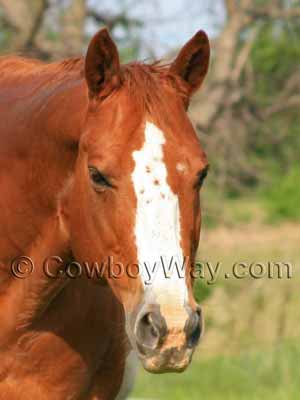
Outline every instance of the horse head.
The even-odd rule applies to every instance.
[[[81,136],[72,192],[71,231],[73,254],[78,261],[91,262],[111,258],[112,262],[124,267],[122,276],[114,278],[107,274],[106,279],[113,292],[124,308],[127,334],[132,346],[137,352],[145,368],[151,372],[182,371],[187,367],[201,335],[203,327],[201,310],[194,298],[192,268],[199,240],[201,219],[199,191],[207,171],[208,161],[187,114],[187,110],[190,98],[201,85],[207,72],[209,61],[209,42],[205,33],[201,30],[182,48],[174,62],[167,65],[135,63],[121,65],[117,48],[105,29],[97,33],[90,42],[85,61],[85,76],[89,100],[83,131]]]

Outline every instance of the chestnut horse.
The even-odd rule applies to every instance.
[[[199,190],[207,170],[207,159],[186,113],[190,98],[200,86],[207,72],[209,60],[209,43],[205,32],[199,31],[182,49],[174,62],[168,65],[134,63],[120,65],[118,50],[105,28],[91,39],[86,57],[48,64],[35,60],[5,57],[0,59],[0,113],[0,194],[1,213],[0,220],[0,400],[125,399],[132,382],[135,370],[135,354],[149,372],[183,371],[189,363],[202,331],[201,311],[193,296],[192,265],[199,240],[200,220]],[[74,259],[78,265],[87,267],[76,280],[66,273]],[[104,266],[101,277],[82,273],[101,261]],[[161,264],[173,258],[184,266],[166,271]],[[116,267],[126,266],[121,274],[110,273],[108,255]],[[153,273],[152,280],[148,279],[149,271]]]

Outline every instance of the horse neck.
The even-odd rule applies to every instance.
[[[5,128],[1,128],[1,139],[3,146],[0,150],[0,159],[2,171],[10,171],[1,177],[6,191],[2,190],[1,203],[5,210],[0,219],[0,254],[3,261],[11,259],[20,253],[24,253],[40,234],[43,228],[49,220],[55,218],[60,206],[61,194],[65,192],[73,172],[78,150],[78,146],[88,104],[87,89],[83,79],[69,79],[57,81],[52,77],[53,83],[46,86],[35,82],[37,89],[31,90],[33,94],[14,98],[16,92],[20,92],[22,88],[10,87],[7,91],[16,107],[0,104],[0,112],[7,116]],[[24,93],[30,84],[30,78],[23,82]],[[16,204],[18,209],[16,213],[12,204]],[[8,167],[14,159],[13,168]]]
[[[35,97],[18,103],[17,112],[11,111],[8,123],[9,131],[3,133],[4,139],[9,138],[6,145],[4,157],[0,161],[6,166],[6,160],[15,159],[15,167],[7,176],[7,190],[3,192],[1,202],[4,206],[13,201],[18,209],[17,214],[14,207],[8,207],[0,218],[0,272],[0,284],[2,277],[12,276],[3,272],[11,266],[11,260],[20,255],[29,256],[38,268],[27,280],[5,280],[6,294],[0,302],[12,308],[11,318],[3,325],[4,336],[0,334],[0,341],[14,331],[18,321],[22,324],[26,321],[34,320],[41,310],[61,289],[61,281],[52,282],[46,278],[42,266],[45,257],[54,256],[69,255],[69,242],[68,233],[61,214],[61,200],[71,178],[77,156],[79,142],[88,104],[86,87],[84,81],[74,81],[62,83],[57,87],[48,87],[48,91],[41,89]],[[22,158],[17,154],[26,154]],[[6,112],[3,107],[0,112]],[[22,120],[22,127],[18,122]],[[24,111],[20,115],[20,109]]]
[[[51,91],[51,94],[41,95],[39,106],[34,112],[35,128],[31,134],[33,135],[31,149],[32,153],[28,167],[31,172],[32,179],[31,186],[33,189],[31,195],[31,205],[35,204],[36,209],[41,211],[42,227],[46,226],[46,232],[48,232],[47,224],[54,219],[61,218],[63,210],[68,207],[69,189],[70,189],[78,153],[79,143],[85,120],[88,106],[88,98],[86,85],[84,79],[73,79],[59,85]],[[64,222],[56,224],[62,229],[65,230]],[[65,241],[65,234],[63,234]]]
[[[52,95],[45,98],[42,110],[41,112],[37,111],[36,117],[36,129],[33,141],[32,154],[30,166],[31,170],[36,170],[35,179],[42,184],[39,187],[39,200],[45,200],[47,204],[52,203],[57,197],[60,192],[64,192],[69,178],[73,171],[78,151],[78,146],[88,106],[87,91],[84,81],[75,81],[58,88]],[[43,179],[45,172],[47,179]]]

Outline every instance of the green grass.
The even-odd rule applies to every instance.
[[[263,221],[265,219],[266,209],[265,203],[261,201],[261,195],[256,192],[252,193],[248,193],[243,195],[231,197],[227,194],[219,191],[215,188],[209,186],[204,188],[201,196],[203,226],[212,229],[221,226],[226,226],[230,227],[235,226],[242,226],[250,223]]]
[[[199,400],[203,399],[218,400],[298,400],[300,388],[300,342],[286,342],[264,351],[248,352],[233,356],[221,356],[203,360],[195,359],[187,371],[180,375],[175,374],[153,375],[145,372],[141,372],[132,398],[168,400]]]
[[[300,201],[300,166],[297,164],[292,166],[285,172],[274,168],[274,171],[267,181],[258,187],[246,191],[242,194],[235,194],[222,191],[211,185],[207,185],[201,193],[202,213],[203,223],[204,227],[213,229],[221,226],[234,227],[242,227],[249,224],[270,224],[286,222],[295,222],[300,221],[300,209],[299,205]]]
[[[215,285],[208,286],[202,281],[196,282],[195,293],[203,308],[206,325],[205,333],[191,365],[184,374],[174,374],[154,375],[141,371],[135,389],[130,398],[135,399],[172,400],[298,400],[300,391],[300,294],[299,253],[300,225],[291,223],[263,226],[255,222],[244,226],[239,224],[228,227],[220,227],[213,229],[204,228],[197,260],[208,261],[214,264],[219,260],[222,264],[222,273]],[[255,262],[267,262],[267,260],[292,263],[294,274],[293,279],[269,279],[253,280],[223,279],[224,272],[230,272],[232,264],[236,261]]]
[[[293,166],[285,176],[279,176],[273,179],[271,187],[267,188],[264,193],[264,203],[267,214],[267,218],[268,222],[276,222],[284,220],[289,220],[293,221],[300,220],[300,209],[299,205],[300,201],[300,188],[299,184],[300,180],[300,170],[299,166]]]

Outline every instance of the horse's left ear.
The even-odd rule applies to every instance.
[[[189,94],[192,95],[195,91],[199,89],[207,73],[210,56],[210,50],[209,39],[204,31],[200,30],[186,43],[179,53],[176,59],[171,65],[170,69],[171,73],[178,75],[188,84],[189,90]]]
[[[116,46],[109,34],[107,29],[104,28],[94,35],[89,44],[85,60],[85,76],[89,91],[91,97],[95,96],[104,97],[110,93],[113,89],[120,84],[120,63],[118,51]]]

